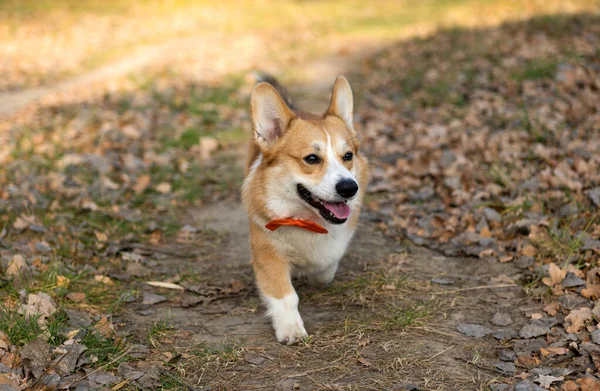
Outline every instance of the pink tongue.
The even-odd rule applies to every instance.
[[[333,215],[339,219],[345,219],[349,216],[351,212],[350,208],[346,203],[342,202],[332,203],[323,201],[323,204],[327,210],[329,210]]]

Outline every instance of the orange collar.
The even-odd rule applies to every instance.
[[[277,219],[271,221],[265,225],[266,228],[273,231],[282,226],[296,226],[307,230],[313,232],[324,234],[328,233],[327,229],[318,224],[311,221],[305,220],[296,219],[288,218],[283,218]]]

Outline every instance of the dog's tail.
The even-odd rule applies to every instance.
[[[256,72],[254,76],[257,83],[262,82],[266,82],[272,85],[276,89],[290,109],[294,111],[298,111],[293,103],[291,98],[287,91],[275,77],[267,73],[261,72]]]

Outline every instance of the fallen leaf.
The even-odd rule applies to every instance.
[[[537,251],[535,247],[531,245],[528,245],[521,249],[521,254],[526,256],[530,256],[532,257],[536,255]]]
[[[557,377],[548,375],[539,375],[537,379],[534,380],[534,382],[539,383],[541,387],[546,388],[550,388],[551,384],[554,382],[560,381],[564,380],[564,376]]]
[[[48,294],[44,292],[39,293],[35,294],[32,293],[28,295],[28,301],[26,305],[22,305],[20,312],[24,313],[28,317],[34,316],[38,316],[38,324],[42,325],[46,323],[46,319],[56,312],[57,309],[52,299]]]
[[[548,347],[546,348],[540,348],[540,352],[542,357],[545,357],[552,354],[561,355],[565,355],[568,351],[568,349],[559,347]]]
[[[155,230],[150,234],[149,243],[153,245],[157,245],[159,244],[161,240],[162,234],[160,230]]]
[[[171,184],[166,182],[162,182],[155,187],[156,191],[162,194],[167,194],[171,192]]]
[[[111,339],[117,336],[114,327],[114,326],[109,316],[105,316],[99,320],[93,327],[98,333],[106,338],[110,338]]]
[[[581,387],[581,391],[596,391],[600,390],[600,381],[591,377],[584,377],[576,380],[577,384]]]
[[[149,175],[142,175],[138,177],[138,178],[135,185],[134,185],[133,189],[136,194],[139,194],[145,191],[148,187],[151,181],[151,179]]]
[[[102,242],[106,242],[108,239],[108,237],[104,232],[96,231],[94,233],[98,241]]]
[[[25,260],[21,254],[15,254],[9,263],[6,272],[6,276],[16,276],[20,274],[28,271],[28,266]]]
[[[578,391],[579,389],[579,387],[574,381],[570,380],[564,383],[563,383],[560,390],[563,391]]]
[[[81,292],[71,292],[66,295],[66,298],[71,301],[78,303],[78,302],[82,302],[86,298],[86,294]]]
[[[361,356],[362,357],[358,357],[358,361],[362,364],[367,367],[371,367],[372,365],[372,363]]]
[[[555,264],[550,262],[549,267],[549,277],[545,277],[541,280],[545,285],[553,287],[560,284],[564,279],[566,275],[566,271],[562,269]]]
[[[572,312],[564,318],[567,325],[566,331],[569,333],[579,333],[585,329],[585,323],[591,321],[593,317],[592,311],[588,308],[582,308],[582,309],[570,311]]]
[[[551,316],[555,316],[560,305],[558,301],[553,301],[545,306],[543,309],[543,310]]]
[[[57,287],[67,288],[69,286],[70,282],[69,278],[66,277],[61,275],[59,275],[55,278],[57,278]]]
[[[95,275],[94,277],[95,281],[97,281],[107,285],[114,285],[114,283],[110,277],[101,275]]]

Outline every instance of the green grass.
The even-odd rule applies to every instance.
[[[385,327],[391,329],[405,329],[411,326],[419,325],[423,324],[426,319],[432,315],[431,303],[419,303],[406,307],[390,307],[389,311],[389,315],[385,321]]]
[[[32,341],[41,335],[46,335],[48,343],[54,346],[60,345],[67,338],[63,333],[68,318],[65,312],[60,310],[47,319],[43,326],[38,323],[39,315],[35,316],[26,317],[22,314],[19,314],[16,308],[9,308],[0,303],[0,330],[5,333],[11,343],[19,347],[24,345]]]
[[[533,80],[545,78],[551,78],[555,76],[557,65],[557,60],[548,58],[539,58],[530,61],[520,69],[514,72],[512,76],[516,81],[522,82],[526,80]]]
[[[152,346],[157,347],[160,342],[160,339],[166,336],[170,332],[175,330],[171,323],[171,317],[168,313],[164,318],[158,321],[153,323],[148,333],[148,338],[147,336],[149,342]]]
[[[87,329],[85,336],[81,339],[81,343],[87,347],[85,354],[94,364],[94,366],[101,366],[106,369],[109,370],[118,368],[120,363],[128,361],[127,350],[124,342],[120,340],[113,340],[102,335],[97,331],[93,329]]]

